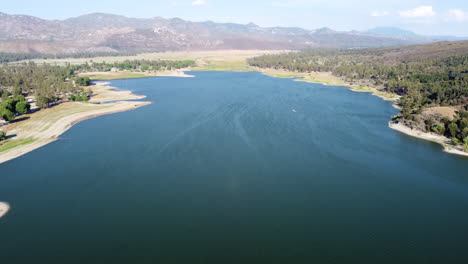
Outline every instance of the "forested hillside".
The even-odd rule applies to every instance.
[[[368,85],[402,96],[399,101],[402,111],[396,120],[414,128],[445,135],[453,139],[456,144],[465,141],[468,145],[468,113],[464,110],[468,110],[468,41],[448,42],[407,47],[358,50],[327,50],[309,51],[276,55],[269,55],[253,58],[248,61],[250,65],[262,68],[271,68],[299,72],[326,71],[353,84]],[[452,119],[445,116],[424,114],[424,109],[438,106],[450,106],[458,111],[458,115]]]

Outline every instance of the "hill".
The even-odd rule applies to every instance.
[[[279,49],[305,49],[321,47],[332,48],[362,48],[407,45],[422,42],[418,40],[410,40],[355,31],[341,32],[326,28],[315,30],[310,30],[292,27],[261,27],[252,23],[246,25],[230,23],[216,23],[211,21],[201,22],[192,22],[177,18],[167,19],[159,17],[143,19],[103,13],[95,13],[62,20],[48,20],[26,15],[12,15],[0,13],[0,52],[23,53],[46,53],[50,54],[88,52],[143,52],[197,50],[248,49],[262,49],[266,50]]]

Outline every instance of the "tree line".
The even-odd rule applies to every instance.
[[[87,62],[84,64],[76,66],[76,70],[81,71],[87,72],[92,71],[100,71],[104,72],[113,70],[114,69],[122,71],[124,70],[133,71],[151,71],[170,70],[187,68],[196,66],[195,61],[191,60],[146,60],[127,60],[115,62],[93,62],[89,63]]]
[[[44,108],[48,107],[53,103],[57,103],[65,101],[87,101],[92,93],[90,89],[83,88],[91,84],[91,80],[87,77],[78,76],[79,73],[94,71],[109,71],[115,68],[125,70],[138,71],[168,69],[178,69],[196,65],[195,62],[190,60],[179,61],[151,60],[126,60],[121,62],[108,63],[104,62],[100,63],[95,62],[76,65],[68,63],[64,65],[38,64],[31,61],[27,62],[12,64],[3,63],[0,67],[0,115],[4,120],[11,121],[16,115],[28,112],[30,106],[25,99],[25,96],[34,96],[36,105],[40,108]]]
[[[5,63],[21,61],[25,60],[44,59],[58,59],[81,58],[106,57],[132,56],[137,55],[136,53],[126,52],[88,52],[66,53],[54,54],[32,53],[12,53],[0,52],[0,63]]]

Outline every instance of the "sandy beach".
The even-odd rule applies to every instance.
[[[20,142],[26,142],[24,143],[0,152],[0,164],[18,157],[59,139],[59,136],[69,129],[75,124],[81,121],[91,118],[103,115],[127,111],[150,104],[152,102],[136,101],[125,101],[145,98],[145,96],[136,95],[128,91],[118,91],[104,83],[99,83],[91,87],[96,95],[91,99],[89,103],[69,102],[58,105],[35,113],[22,116],[25,120],[18,122],[14,122],[3,127],[2,130],[6,131],[8,135],[15,135],[6,144],[14,144]],[[104,102],[117,101],[118,102],[106,104],[99,104]]]
[[[468,153],[463,151],[462,147],[455,147],[449,143],[452,141],[448,138],[443,136],[430,133],[426,133],[421,131],[415,130],[401,124],[397,124],[395,123],[389,122],[389,127],[395,130],[410,136],[416,137],[422,139],[431,141],[439,144],[444,147],[444,152],[457,155],[466,156],[468,157]]]
[[[4,202],[0,202],[0,218],[1,218],[6,215],[10,208],[9,204]]]

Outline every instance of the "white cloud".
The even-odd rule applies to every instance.
[[[460,9],[451,9],[450,11],[449,9],[449,14],[450,18],[455,20],[456,21],[461,22],[465,22],[463,21],[468,20],[468,14],[464,11]]]
[[[192,2],[192,6],[202,6],[206,5],[206,2],[203,0],[194,0],[196,1]]]
[[[371,11],[371,16],[374,17],[379,17],[388,16],[389,14],[389,12],[387,11],[373,11],[372,13]]]
[[[399,13],[401,17],[412,18],[427,18],[432,17],[436,15],[436,12],[434,11],[432,6],[420,6],[413,9],[401,11]]]

